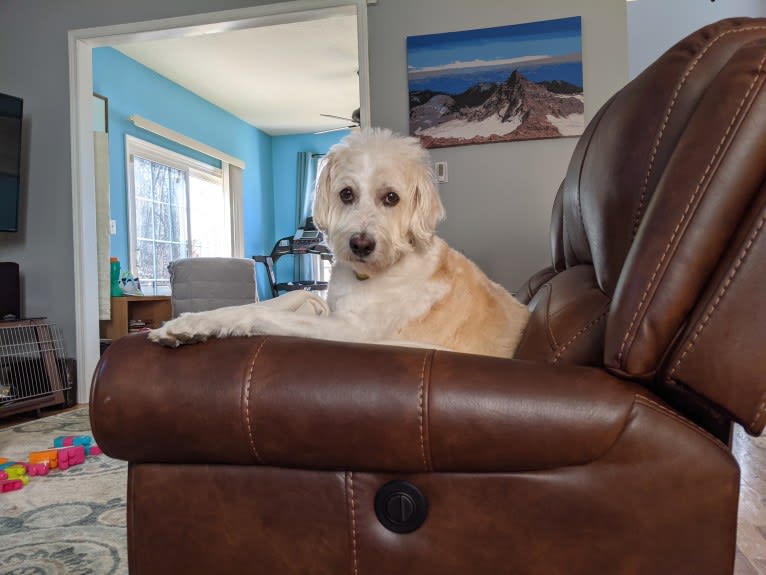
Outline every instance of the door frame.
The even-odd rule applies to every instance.
[[[70,30],[68,36],[69,63],[71,154],[73,215],[75,314],[78,403],[87,403],[90,396],[91,380],[100,356],[98,301],[98,278],[96,214],[92,112],[93,75],[92,48],[123,43],[166,39],[224,32],[256,27],[305,21],[347,10],[350,6],[356,8],[359,63],[359,79],[362,126],[370,126],[370,106],[367,7],[368,0],[294,0],[286,2],[170,18],[83,29]]]

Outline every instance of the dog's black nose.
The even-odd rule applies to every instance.
[[[352,252],[359,257],[365,257],[374,251],[376,244],[375,240],[371,237],[364,233],[359,233],[352,235],[349,241],[349,245]]]

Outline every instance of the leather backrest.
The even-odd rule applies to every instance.
[[[755,268],[766,265],[760,242],[760,208],[766,176],[766,19],[739,18],[722,21],[704,28],[680,41],[602,107],[578,142],[557,200],[551,228],[554,268],[557,273],[529,298],[532,317],[518,356],[539,359],[540,334],[546,329],[549,349],[544,360],[562,359],[564,330],[602,352],[602,364],[618,375],[669,388],[683,388],[701,401],[718,405],[752,432],[762,431],[766,418],[766,378],[758,378],[755,372],[763,355],[766,315]],[[549,312],[541,313],[536,308],[560,309],[566,300],[570,306],[566,322],[554,321]],[[570,356],[574,363],[593,363],[593,348]],[[745,345],[730,333],[733,327],[755,338]],[[600,330],[601,314],[596,288],[609,306]],[[573,285],[574,272],[583,277],[573,300],[574,287],[563,288]],[[592,267],[592,283],[584,279],[581,266]]]

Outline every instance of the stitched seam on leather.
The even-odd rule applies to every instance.
[[[761,231],[766,221],[766,212],[760,219],[755,229],[750,236],[746,244],[740,253],[734,265],[725,280],[712,304],[710,305],[703,318],[696,326],[692,337],[686,345],[682,354],[678,359],[669,373],[668,378],[672,378],[688,355],[692,350],[703,331],[733,282],[741,266]]]
[[[577,332],[563,345],[558,349],[552,361],[553,366],[557,363],[566,349],[576,340],[582,335],[588,331],[607,316],[609,310],[608,308],[593,320],[592,320]]]
[[[263,464],[263,462],[256,448],[254,433],[254,426],[251,420],[249,407],[250,401],[250,396],[252,380],[252,376],[255,364],[265,343],[269,337],[265,337],[257,349],[252,359],[246,382],[244,409],[250,448],[253,455],[258,463]]]
[[[710,441],[723,452],[730,456],[729,449],[720,442],[720,441],[703,429],[680,416],[671,410],[647,397],[640,395],[636,395],[636,402],[644,405],[649,408],[661,413],[676,421],[702,437]]]
[[[353,574],[358,575],[357,537],[357,533],[355,511],[355,498],[353,484],[353,472],[349,470],[346,474],[347,482],[348,486],[347,495],[349,499],[351,515],[352,554],[352,560]]]
[[[724,31],[710,41],[701,51],[690,64],[674,90],[670,103],[664,115],[662,124],[657,137],[650,152],[650,159],[646,175],[642,183],[638,206],[634,218],[634,223],[632,235],[634,239],[638,229],[643,211],[646,194],[648,187],[648,182],[653,171],[657,151],[661,143],[671,115],[675,108],[681,90],[686,83],[688,78],[704,56],[714,44],[715,44],[723,37],[729,34],[749,31],[766,29],[766,26],[753,26],[749,27]]]
[[[741,100],[713,154],[711,159],[703,173],[688,201],[670,237],[638,304],[622,340],[617,358],[618,363],[622,364],[625,348],[639,314],[643,310],[649,294],[668,254],[691,209],[692,205],[697,198],[708,175],[714,163],[717,159],[729,135],[734,124],[738,118],[750,93],[761,75],[766,55],[761,60],[756,74]]]
[[[429,395],[428,388],[425,376],[426,372],[426,364],[429,363],[429,359],[433,359],[434,352],[429,350],[424,356],[421,370],[418,397],[419,404],[418,411],[421,449],[425,471],[428,472],[432,470],[432,466],[430,450],[430,439],[428,429],[427,399]],[[429,373],[428,383],[430,383],[430,368]]]
[[[547,293],[545,301],[544,326],[547,341],[550,347],[551,351],[555,351],[557,347],[556,339],[550,326],[550,308],[552,297],[552,287],[550,283],[546,283],[542,288],[545,288]]]

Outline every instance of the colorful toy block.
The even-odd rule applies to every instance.
[[[8,463],[4,463],[0,471],[0,479],[19,479],[27,474],[27,468],[26,464],[17,462],[10,462]]]
[[[10,479],[6,480],[0,480],[0,493],[4,493],[19,490],[24,487],[24,482],[19,479]]]
[[[85,435],[77,436],[71,435],[73,436],[60,436],[54,439],[54,447],[59,448],[73,446],[82,446],[84,449],[86,457],[99,455],[102,451],[93,442],[92,437]]]
[[[49,450],[30,452],[29,455],[28,460],[30,464],[37,464],[41,463],[47,465],[49,469],[56,469],[58,466],[58,449],[49,449]]]
[[[44,463],[31,463],[27,465],[27,471],[29,476],[44,476],[48,474],[49,470],[48,464]]]
[[[93,441],[91,437],[86,435],[76,436],[75,434],[70,436],[59,436],[54,439],[54,447],[60,448],[61,447],[76,446],[80,445],[84,447],[91,445]]]
[[[79,445],[80,446],[74,446],[58,449],[58,467],[63,471],[74,465],[78,465],[84,463],[85,459],[85,452],[83,446]]]
[[[92,437],[83,435],[84,436],[59,436],[54,441],[54,448],[40,451],[29,452],[28,463],[14,461],[0,457],[0,493],[19,490],[29,483],[30,477],[47,475],[51,469],[59,469],[63,471],[72,466],[82,464],[87,456],[96,456],[102,453],[101,449],[94,443]]]

